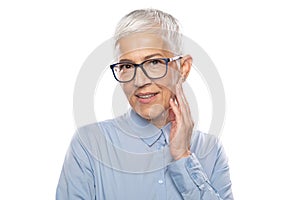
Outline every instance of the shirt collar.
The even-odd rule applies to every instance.
[[[165,138],[167,144],[169,144],[169,135],[171,127],[171,123],[166,124],[163,128],[158,128],[151,123],[147,120],[143,118],[139,115],[132,109],[130,109],[124,116],[125,120],[121,120],[126,122],[125,127],[127,126],[126,130],[130,129],[130,134],[136,137],[138,137],[145,143],[149,146],[151,146],[160,138],[162,134]]]
[[[159,140],[159,138],[163,136],[162,132],[160,133],[159,133],[153,136],[146,138],[142,138],[140,139],[150,147],[157,141]]]

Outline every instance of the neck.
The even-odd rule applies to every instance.
[[[162,128],[164,126],[170,121],[169,118],[169,109],[165,110],[158,116],[156,118],[148,119],[148,121],[158,128]]]

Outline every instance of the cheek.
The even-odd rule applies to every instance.
[[[171,93],[175,94],[175,88],[178,81],[180,77],[180,73],[176,70],[172,68],[170,68],[167,73],[166,76],[160,79],[154,81],[155,83],[164,87],[168,90],[169,90],[169,93]]]
[[[163,92],[163,96],[162,103],[165,108],[167,108],[171,105],[169,105],[170,98],[171,98],[173,94],[169,89],[165,88]]]
[[[122,84],[121,86],[125,95],[126,96],[129,103],[131,107],[134,107],[136,104],[136,99],[134,95],[132,94],[134,94],[134,90],[133,87],[128,84]]]
[[[131,99],[133,92],[134,94],[134,89],[133,88],[130,84],[126,83],[125,84],[121,84],[121,88],[122,86],[123,91],[125,94],[128,100],[130,100],[130,97]]]

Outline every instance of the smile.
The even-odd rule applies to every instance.
[[[153,100],[154,100],[156,96],[158,93],[158,92],[156,93],[139,93],[134,95],[139,99],[137,100],[141,103],[149,103]]]
[[[151,94],[139,95],[135,95],[139,98],[146,99],[152,97],[156,95],[158,93],[153,93]]]

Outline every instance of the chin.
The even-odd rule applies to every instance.
[[[135,112],[136,112],[142,117],[148,120],[152,120],[156,119],[160,117],[165,113],[165,109],[162,105],[158,104],[154,104],[149,107],[145,108],[137,107],[134,108]]]

